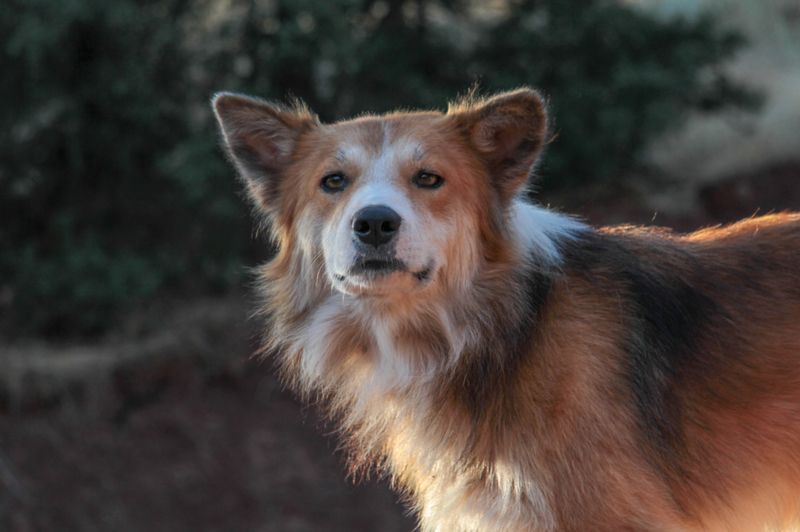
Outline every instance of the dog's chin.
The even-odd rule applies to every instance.
[[[371,297],[382,297],[419,292],[428,287],[432,278],[433,268],[429,266],[414,268],[409,267],[400,261],[392,260],[390,261],[363,261],[352,267],[345,274],[334,274],[331,280],[334,287],[339,291],[349,295]]]

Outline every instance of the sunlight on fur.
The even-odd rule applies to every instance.
[[[274,357],[285,380],[306,400],[321,401],[338,424],[354,471],[374,469],[388,476],[416,513],[423,531],[711,531],[797,530],[800,483],[800,215],[774,214],[688,235],[637,227],[596,228],[525,200],[526,190],[548,133],[545,106],[536,92],[524,89],[483,99],[471,96],[451,105],[447,112],[401,112],[323,125],[309,110],[223,93],[213,100],[226,148],[248,191],[256,213],[279,248],[276,257],[258,272],[265,328],[263,353]]]

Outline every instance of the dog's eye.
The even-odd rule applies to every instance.
[[[331,174],[323,178],[320,185],[322,189],[328,192],[337,192],[341,190],[346,186],[347,182],[346,178],[340,174]]]
[[[414,178],[414,184],[421,188],[436,188],[440,186],[444,181],[442,177],[436,174],[428,172],[419,172]]]

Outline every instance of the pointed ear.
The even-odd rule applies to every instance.
[[[317,119],[301,105],[291,108],[232,93],[219,93],[213,99],[212,104],[224,138],[224,145],[247,187],[251,198],[256,205],[268,213],[274,213],[279,205],[279,184],[290,161],[297,142],[303,134],[317,125]]]
[[[458,122],[458,127],[466,132],[472,145],[485,162],[502,201],[507,201],[521,191],[527,182],[537,158],[545,142],[547,131],[547,119],[544,103],[537,93],[529,89],[523,89],[498,95],[486,100],[477,100],[469,98],[450,106],[448,113]]]

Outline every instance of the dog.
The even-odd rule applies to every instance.
[[[751,531],[794,527],[800,516],[800,215],[786,213],[763,216],[686,235],[640,227],[595,227],[528,201],[525,192],[549,133],[546,106],[534,90],[522,89],[485,98],[467,97],[450,105],[446,112],[399,112],[323,125],[301,102],[288,106],[230,93],[216,94],[213,103],[225,146],[278,253],[258,274],[266,326],[264,350],[275,355],[282,377],[306,399],[322,400],[341,429],[355,471],[373,467],[388,475],[418,516],[422,531]]]

